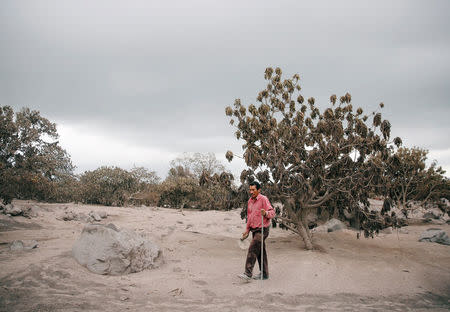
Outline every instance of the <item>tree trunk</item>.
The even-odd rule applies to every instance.
[[[307,220],[307,216],[310,210],[310,209],[303,208],[300,212],[300,215],[297,222],[298,223],[297,227],[300,234],[305,244],[306,249],[308,250],[312,250],[313,248],[312,241],[312,237],[308,227]]]
[[[295,212],[295,203],[293,198],[286,198],[283,202],[284,209],[287,214],[288,218],[293,221],[294,225],[296,222],[296,229],[299,235],[302,239],[305,244],[305,247],[308,251],[313,249],[312,241],[312,237],[308,227],[307,226],[304,221],[306,218],[308,210],[304,208]]]
[[[312,242],[312,238],[310,234],[309,233],[308,234],[309,230],[303,223],[302,220],[299,220],[297,226],[298,231],[305,244],[305,248],[308,250],[312,250],[313,248]]]
[[[360,220],[360,212],[358,211],[356,211],[354,215],[355,215],[355,228],[359,231],[361,229]]]

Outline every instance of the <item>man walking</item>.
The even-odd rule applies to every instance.
[[[267,255],[265,241],[269,234],[270,220],[275,216],[275,212],[267,197],[261,194],[260,191],[261,185],[255,181],[250,183],[249,190],[251,197],[248,201],[246,231],[242,234],[242,239],[246,239],[251,231],[252,233],[252,240],[249,247],[245,265],[245,273],[238,275],[241,278],[245,280],[250,280],[252,277],[252,273],[256,260],[258,260],[260,270],[260,274],[252,278],[261,280],[261,272],[263,275],[263,279],[268,279],[269,275],[268,266]],[[263,249],[263,268],[261,268],[261,249]],[[261,240],[263,235],[263,243]]]

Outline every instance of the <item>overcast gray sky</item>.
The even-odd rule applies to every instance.
[[[223,109],[239,97],[245,105],[254,102],[257,94],[265,85],[263,74],[267,66],[280,66],[286,75],[301,74],[304,97],[314,96],[321,107],[328,105],[330,95],[352,93],[353,106],[360,106],[370,113],[381,102],[386,103],[382,115],[391,121],[393,136],[400,136],[407,147],[418,146],[428,149],[430,158],[435,159],[450,173],[450,104],[450,1],[189,1],[4,1],[0,1],[0,105],[9,105],[17,109],[24,107],[39,110],[43,116],[58,124],[61,144],[71,155],[78,172],[94,169],[102,165],[116,165],[127,169],[135,165],[150,168],[164,177],[169,166],[169,161],[184,152],[214,152],[236,175],[243,167],[243,162],[226,163],[223,156],[227,149],[242,153]]]

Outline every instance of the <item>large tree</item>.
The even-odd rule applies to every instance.
[[[0,110],[0,197],[8,203],[12,198],[47,199],[51,196],[56,182],[73,173],[74,167],[67,152],[59,145],[56,125],[40,115],[39,111],[33,111],[27,108],[15,113],[10,106],[2,106]]]
[[[264,75],[268,86],[257,95],[257,103],[244,106],[238,98],[232,107],[226,107],[225,114],[231,118],[230,123],[236,127],[235,138],[243,140],[243,157],[248,167],[241,175],[241,183],[247,183],[257,178],[272,193],[272,200],[280,200],[283,204],[283,210],[277,218],[286,226],[301,236],[307,249],[313,249],[312,237],[307,225],[306,215],[336,198],[344,199],[350,211],[361,211],[365,216],[369,215],[367,198],[373,186],[381,181],[382,170],[371,161],[375,155],[380,155],[381,159],[387,159],[391,151],[390,132],[391,126],[388,120],[383,120],[380,112],[373,112],[371,120],[360,108],[354,109],[349,92],[339,98],[335,95],[330,96],[330,106],[323,111],[316,105],[314,97],[305,100],[301,93],[300,78],[297,74],[289,79],[283,79],[281,68],[267,68]],[[230,162],[233,157],[233,153],[229,150],[225,156]],[[394,141],[399,146],[402,141],[397,137]],[[363,228],[369,232],[371,228]]]

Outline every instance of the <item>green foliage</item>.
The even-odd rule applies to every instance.
[[[67,152],[59,146],[56,125],[40,115],[39,111],[32,111],[27,108],[15,113],[11,107],[4,106],[0,108],[0,196],[4,201],[8,202],[13,198],[47,200],[51,200],[51,194],[56,193],[56,183],[66,176],[72,176],[74,167]]]

